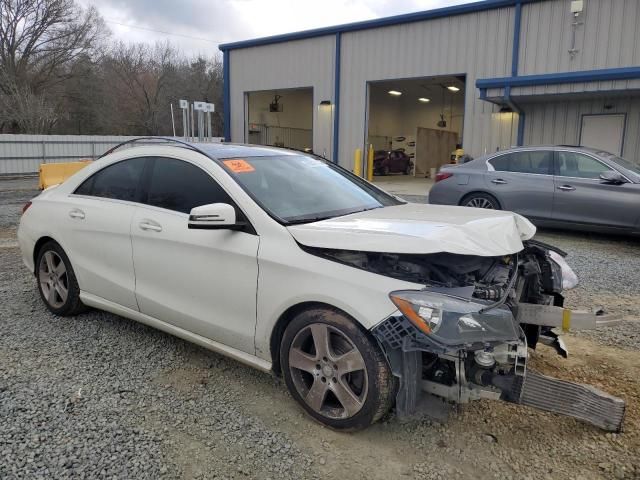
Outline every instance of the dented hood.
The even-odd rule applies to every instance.
[[[532,238],[536,230],[530,222],[520,215],[510,212],[462,207],[416,204],[407,204],[380,208],[307,224],[289,226],[288,230],[300,244],[311,247],[393,253],[424,254],[442,252],[458,254],[485,256],[497,256],[515,253],[523,249],[522,241]]]

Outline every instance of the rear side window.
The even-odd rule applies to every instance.
[[[493,159],[489,161],[496,171],[536,174],[550,174],[552,162],[552,151],[524,151],[518,152],[508,153]]]
[[[130,201],[138,201],[138,188],[146,160],[145,158],[134,158],[136,159],[125,160],[106,167],[94,174],[86,180],[75,190],[74,194]]]
[[[234,204],[227,193],[203,170],[187,162],[175,159],[165,158],[156,158],[150,175],[147,199],[145,203],[155,206],[184,213],[189,213],[193,207],[214,203],[221,203]]]
[[[589,156],[573,152],[566,152],[560,151],[557,153],[558,163],[558,176],[594,179],[598,179],[602,172],[613,170],[604,164]]]

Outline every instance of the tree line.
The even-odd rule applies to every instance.
[[[216,55],[188,57],[169,42],[154,44],[127,44],[112,40],[104,21],[95,7],[82,8],[73,0],[0,0],[0,133],[126,135],[172,135],[170,104],[173,104],[176,117],[176,134],[181,135],[181,113],[178,107],[178,98],[210,102],[217,105],[213,120],[213,135],[222,134],[222,63]]]

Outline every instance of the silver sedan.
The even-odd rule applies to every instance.
[[[551,146],[508,149],[481,157],[464,164],[441,167],[436,178],[436,182],[429,193],[429,202],[433,204],[456,205],[481,208],[510,210],[522,214],[538,225],[545,226],[617,233],[640,233],[640,166],[636,163],[603,151],[582,147]]]

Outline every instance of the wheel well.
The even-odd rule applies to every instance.
[[[270,341],[270,348],[272,363],[272,370],[277,375],[281,375],[280,356],[280,346],[282,337],[286,328],[293,319],[301,312],[315,308],[325,308],[340,312],[349,318],[353,318],[349,314],[334,306],[323,302],[302,302],[288,308],[278,319],[275,326],[272,331]],[[353,321],[361,328],[360,322]]]
[[[50,237],[45,236],[43,237],[39,238],[34,247],[33,253],[34,269],[34,275],[36,272],[38,267],[37,266],[37,257],[39,252],[43,245],[50,241],[55,241],[54,239]]]
[[[462,205],[470,196],[478,194],[482,194],[490,197],[495,200],[501,210],[502,206],[500,202],[497,198],[496,196],[491,193],[484,191],[474,191],[468,193],[463,196],[458,205]]]

